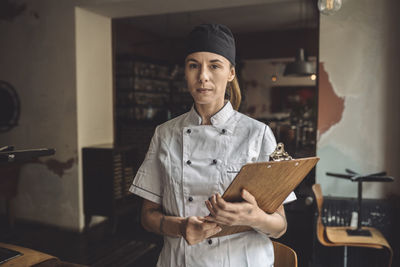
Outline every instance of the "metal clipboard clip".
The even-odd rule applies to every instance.
[[[270,157],[272,160],[273,161],[285,161],[294,159],[284,150],[284,144],[280,142],[281,143],[278,143],[276,148],[272,153],[270,156]]]

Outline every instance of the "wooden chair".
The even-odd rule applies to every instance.
[[[362,228],[371,232],[371,236],[351,236],[347,234],[347,230],[351,230],[353,227],[345,226],[340,226],[334,227],[330,226],[326,227],[323,225],[321,215],[322,215],[323,201],[323,197],[321,188],[319,184],[314,184],[312,187],[313,193],[314,193],[318,211],[318,216],[316,224],[316,233],[318,241],[324,246],[332,247],[343,246],[344,248],[344,266],[347,266],[347,247],[362,247],[369,248],[382,249],[386,248],[390,252],[389,261],[389,267],[391,266],[393,252],[391,247],[385,238],[378,229],[371,227],[362,227]]]
[[[274,248],[274,254],[275,258],[274,267],[297,267],[297,255],[295,251],[289,247],[285,245],[275,241],[272,241]]]
[[[24,247],[19,246],[0,242],[0,250],[7,249],[19,252],[20,256],[15,257],[0,264],[1,267],[87,267],[84,265],[76,264],[68,262],[62,261],[56,257],[48,254]]]

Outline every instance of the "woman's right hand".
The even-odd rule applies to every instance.
[[[201,242],[205,239],[216,234],[223,229],[215,223],[206,221],[204,217],[195,216],[191,216],[186,218],[186,219],[182,224],[181,231],[182,235],[189,245],[193,245]]]

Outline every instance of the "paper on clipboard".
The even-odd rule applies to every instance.
[[[259,207],[267,213],[274,213],[287,197],[292,192],[311,170],[315,166],[319,159],[318,157],[303,158],[290,160],[250,163],[245,164],[225,192],[222,197],[229,202],[235,202],[242,201],[241,192],[243,188],[250,192],[255,198]],[[214,236],[223,236],[235,233],[251,230],[251,227],[241,226],[224,226],[221,232]]]

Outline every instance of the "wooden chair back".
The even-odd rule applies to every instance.
[[[297,255],[295,251],[289,247],[281,243],[274,241],[272,241],[274,248],[274,256],[275,258],[274,267],[296,267],[298,266],[297,259]]]
[[[318,212],[318,216],[316,224],[316,230],[317,238],[320,243],[325,246],[341,246],[339,245],[334,244],[328,240],[327,239],[325,235],[325,228],[322,222],[322,217],[323,200],[323,196],[320,184],[315,184],[313,185],[312,186],[312,190],[314,194],[316,203],[317,205]]]

